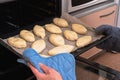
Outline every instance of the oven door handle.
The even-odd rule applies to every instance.
[[[115,10],[113,10],[113,11],[107,14],[103,15],[100,16],[100,18],[106,17],[113,14],[114,12],[115,14]]]

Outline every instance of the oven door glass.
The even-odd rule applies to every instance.
[[[95,0],[72,0],[72,7],[80,5],[85,4],[89,2],[93,1]]]
[[[76,60],[76,76],[77,80],[114,80],[116,76],[113,74],[103,70],[102,69],[94,68],[91,66],[83,62],[79,61]]]
[[[108,0],[68,0],[67,4],[68,2],[68,12],[72,12],[82,9],[95,5],[103,3],[107,1],[110,1]]]

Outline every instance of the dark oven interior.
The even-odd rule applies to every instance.
[[[61,15],[60,2],[61,4],[60,0],[1,0],[0,3],[0,38],[4,39],[14,35],[18,34],[21,29],[31,29],[33,28],[29,26],[36,23],[37,23],[41,24],[39,25],[45,24],[45,23],[50,21],[53,17],[59,17]],[[29,68],[22,64],[16,62],[18,61],[15,61],[19,58],[18,56],[14,54],[6,48],[1,45],[0,46],[0,65],[1,63],[0,70],[0,77],[2,77],[2,80],[12,79],[15,80],[15,77],[17,77],[16,80],[25,80],[29,77],[32,76],[32,72],[29,69]]]
[[[0,32],[0,37],[4,38],[8,37],[12,35],[12,32],[17,33],[15,32],[19,32],[20,29],[24,29],[26,28],[30,25],[38,22],[41,22],[41,25],[45,23],[45,21],[49,21],[50,19],[51,18],[56,16],[60,16],[61,11],[60,10],[60,0],[12,0],[8,0],[8,3],[7,1],[5,2],[1,2],[0,5],[0,29],[1,27]],[[9,34],[11,35],[8,35]]]

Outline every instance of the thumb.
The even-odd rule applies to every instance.
[[[100,26],[95,29],[95,33],[99,35],[103,34],[104,35],[109,35],[107,33],[112,30],[112,26],[108,25],[102,25]]]
[[[50,73],[48,72],[52,69],[51,68],[41,63],[40,62],[40,67],[43,71],[43,72],[47,74],[48,73]]]
[[[41,77],[41,79],[44,75],[44,74],[40,72],[33,66],[31,65],[33,64],[28,63],[27,64],[30,68],[36,77],[37,79],[37,77]]]

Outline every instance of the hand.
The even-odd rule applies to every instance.
[[[37,80],[62,80],[62,78],[59,73],[55,70],[43,64],[40,64],[40,66],[44,73],[42,73],[40,72],[29,63],[27,63],[30,68],[31,69],[33,73],[36,77]]]
[[[102,34],[107,36],[111,35],[111,38],[110,38],[106,40],[100,44],[95,47],[109,51],[115,51],[120,52],[120,45],[119,47],[120,43],[120,28],[111,26],[109,25],[102,25],[98,27],[97,27],[95,31],[97,34],[101,35]]]
[[[39,55],[34,49],[30,48],[29,48],[25,50],[24,49],[23,56],[25,61],[30,62],[30,64],[31,64],[39,71],[35,73],[37,74],[35,75],[39,74],[40,75],[40,79],[42,75],[42,78],[46,78],[49,77],[54,78],[51,80],[54,80],[55,77],[55,80],[57,76],[58,79],[57,80],[59,79],[58,74],[59,73],[63,80],[76,80],[75,69],[75,59],[73,55],[68,53],[63,53],[52,56],[46,58]],[[41,63],[45,65],[46,65],[45,67],[45,68],[40,65],[39,63]],[[48,66],[47,69],[46,67],[47,66]],[[51,68],[48,68],[49,66]],[[54,77],[51,77],[52,76]]]

